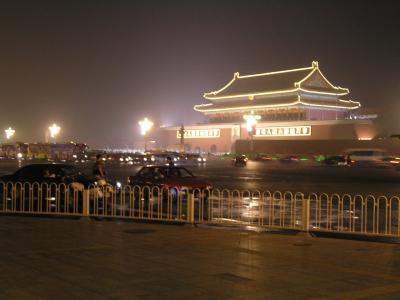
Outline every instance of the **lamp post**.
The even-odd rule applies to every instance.
[[[253,141],[253,137],[255,132],[255,130],[258,120],[262,119],[260,115],[254,115],[253,111],[251,111],[251,114],[245,115],[243,117],[244,120],[246,120],[246,126],[248,133],[250,136],[250,152],[253,153],[254,149]]]
[[[12,138],[15,133],[15,130],[10,127],[9,128],[4,130],[4,131],[6,135],[6,139],[9,140]]]
[[[184,153],[185,151],[184,142],[185,144],[185,136],[184,138],[185,130],[184,125],[182,124],[179,131],[180,138],[180,142],[181,152]]]
[[[153,126],[154,125],[153,122],[146,117],[142,120],[138,122],[139,125],[141,129],[141,134],[143,135],[144,139],[144,149],[146,153],[147,151],[147,144],[146,135],[147,133]]]
[[[61,129],[59,126],[54,123],[53,124],[53,125],[48,127],[50,133],[50,137],[55,141],[56,137],[59,133]]]

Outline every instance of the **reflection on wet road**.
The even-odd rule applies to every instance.
[[[251,161],[244,167],[234,167],[229,160],[210,160],[205,164],[182,164],[195,174],[207,180],[218,188],[261,190],[265,189],[309,193],[314,192],[362,194],[399,195],[400,172],[393,168],[331,166],[309,161],[302,162],[284,163],[276,161],[263,162]],[[142,167],[138,165],[127,165],[115,163],[105,165],[109,177],[125,183],[128,176],[137,172]],[[15,171],[19,166],[18,161],[0,161],[0,175]],[[91,171],[91,163],[79,165],[85,173]],[[30,162],[22,162],[23,165]]]

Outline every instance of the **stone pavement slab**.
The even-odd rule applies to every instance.
[[[400,299],[400,245],[269,233],[200,227],[82,219],[70,219],[0,216],[0,299]]]

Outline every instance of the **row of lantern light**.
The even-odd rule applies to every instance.
[[[252,110],[251,114],[243,116],[244,120],[246,120],[247,124],[247,129],[251,136],[252,138],[254,131],[255,127],[258,121],[261,117],[258,115],[254,115],[253,111]],[[149,131],[150,131],[154,124],[153,122],[146,117],[138,122],[140,129],[141,134],[144,136],[145,146],[145,151],[146,149],[146,136]],[[51,138],[54,140],[61,130],[61,127],[54,123],[53,124],[53,125],[48,127],[49,133]],[[16,131],[12,128],[10,127],[4,130],[6,137],[7,140],[9,140],[14,136],[15,132]]]
[[[141,135],[146,136],[153,126],[154,125],[152,121],[147,118],[144,118],[144,119],[138,122],[138,123],[140,127]],[[55,139],[58,134],[60,133],[61,129],[62,128],[55,123],[48,127],[49,132],[48,132],[51,138]],[[16,130],[11,127],[8,127],[8,128],[4,130],[5,135],[7,140],[11,140],[15,134]]]
[[[58,125],[54,123],[54,124],[48,127],[50,137],[54,139],[56,138],[56,137],[59,133],[61,129]],[[5,134],[7,140],[11,140],[12,138],[15,134],[16,130],[11,127],[8,127],[8,128],[4,130]]]

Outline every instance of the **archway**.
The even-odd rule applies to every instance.
[[[210,151],[212,153],[216,153],[217,151],[217,147],[214,143],[212,146],[211,144]]]

